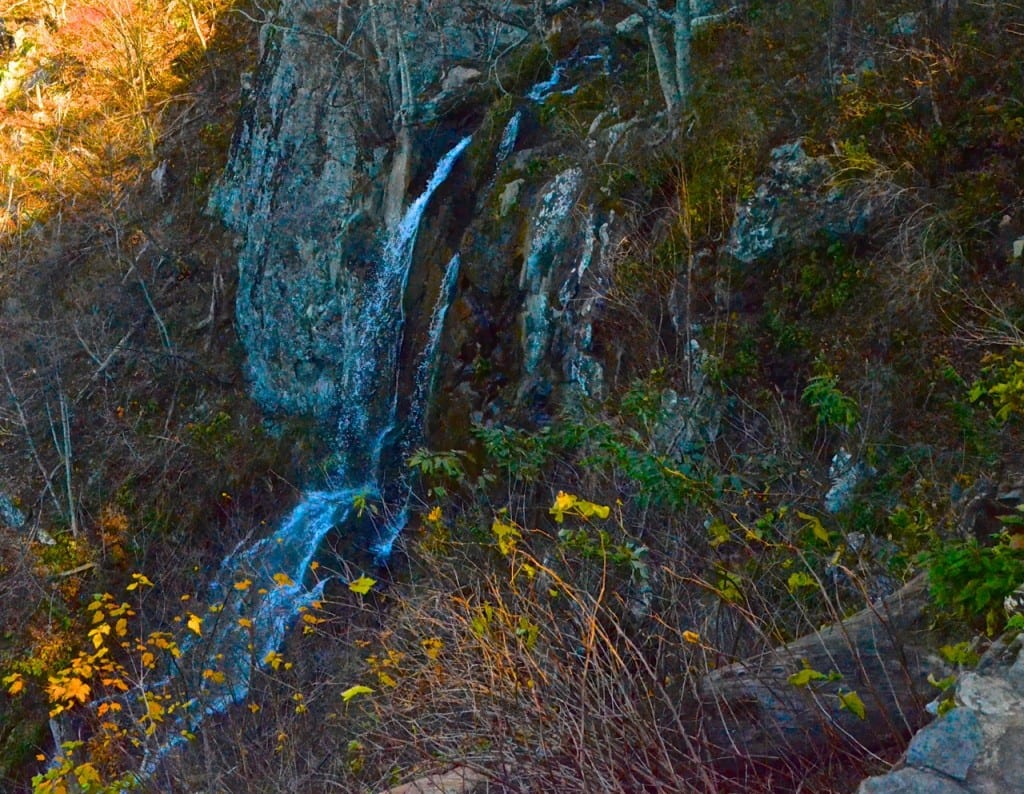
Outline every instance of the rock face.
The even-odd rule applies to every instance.
[[[318,1],[285,3],[276,17],[263,28],[261,61],[247,92],[226,172],[212,195],[210,209],[239,235],[237,319],[255,397],[270,411],[329,416],[344,398],[338,374],[350,333],[387,232],[423,186],[438,158],[461,137],[460,131],[434,117],[471,93],[476,70],[461,66],[448,71],[443,90],[439,87],[444,64],[474,56],[480,46],[460,24],[460,11],[436,24],[417,27],[412,20],[402,32],[402,47],[416,49],[415,66],[402,71],[402,89],[391,84],[397,68],[382,51],[379,63],[372,64],[373,42],[363,42],[370,52],[349,58],[334,38],[321,32],[342,23],[336,7]],[[354,27],[367,20],[349,20]],[[472,196],[472,184],[462,191]]]
[[[334,74],[334,61],[328,43],[287,28],[300,23],[299,12],[288,10],[281,29],[267,33],[262,60],[236,135],[228,168],[210,204],[240,237],[237,318],[255,396],[272,411],[324,413],[337,400],[337,386],[329,374],[343,325],[344,301],[356,287],[342,265],[357,266],[360,251],[350,245],[353,229],[382,202],[377,190],[364,190],[384,173],[386,151],[365,151],[360,142],[358,123]]]
[[[748,264],[779,256],[789,250],[810,244],[815,236],[824,234],[831,238],[847,238],[864,233],[872,217],[871,202],[845,196],[841,190],[830,185],[834,170],[826,158],[808,156],[800,140],[777,147],[772,151],[769,172],[759,184],[753,197],[741,203],[737,210],[725,251],[741,263]]]
[[[396,377],[400,403],[416,389],[412,382],[447,263],[457,254],[462,262],[448,322],[439,342],[442,399],[427,413],[427,423],[466,426],[467,420],[517,409],[543,417],[548,405],[570,391],[596,397],[604,392],[604,372],[592,334],[610,256],[623,234],[614,215],[596,209],[596,172],[586,166],[589,148],[555,152],[538,127],[542,104],[567,88],[584,60],[537,69],[539,93],[523,82],[520,94],[502,99],[474,65],[481,42],[469,33],[457,4],[449,4],[421,28],[410,23],[404,46],[416,46],[416,68],[396,90],[387,63],[378,64],[381,80],[367,80],[362,60],[346,66],[332,37],[308,35],[315,25],[322,30],[336,10],[316,1],[286,5],[264,34],[261,63],[248,91],[226,171],[209,205],[238,236],[239,282],[236,313],[253,392],[268,411],[344,420],[356,369],[381,366],[379,361],[356,361],[361,322],[373,300],[375,275],[404,210],[414,202],[441,156],[462,136],[473,140],[422,217],[402,302],[394,310],[403,316]],[[486,46],[507,40],[510,33],[499,25]]]
[[[931,792],[957,794],[1007,794],[1024,791],[1024,719],[1019,706],[1024,696],[1024,651],[1019,637],[1013,641],[997,643],[985,656],[976,671],[962,675],[956,686],[956,707],[921,730],[914,736],[908,749],[903,767],[886,775],[865,780],[858,789],[858,794],[893,794]]]

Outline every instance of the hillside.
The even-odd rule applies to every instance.
[[[733,6],[620,3],[299,3],[277,6],[109,1],[0,4],[0,176],[0,597],[0,779],[9,791],[376,791],[455,766],[474,770],[479,791],[850,791],[899,760],[913,731],[958,702],[956,676],[999,654],[1023,626],[1003,602],[1024,581],[1022,419],[1024,248],[1022,10],[1013,4],[778,2]]]

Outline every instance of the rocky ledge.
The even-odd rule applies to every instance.
[[[955,707],[919,731],[912,740],[900,767],[885,775],[868,779],[861,783],[857,794],[1009,794],[1024,792],[1024,710],[1020,707],[1024,697],[1024,644],[1020,635],[1013,639],[997,642],[984,656],[977,670],[962,675],[956,686]]]

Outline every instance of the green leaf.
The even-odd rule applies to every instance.
[[[367,594],[377,582],[375,579],[364,575],[357,579],[349,582],[348,587],[352,592],[361,595]]]
[[[821,521],[816,517],[803,512],[797,512],[798,517],[806,521],[807,525],[811,529],[814,536],[826,544],[830,544],[830,538],[828,530],[824,527]]]
[[[816,587],[817,583],[814,578],[808,574],[801,572],[790,574],[787,582],[787,586],[790,592],[795,593],[800,587]]]
[[[828,680],[829,676],[809,667],[805,667],[804,669],[792,675],[787,679],[790,684],[799,687],[803,687],[807,686],[814,681]]]
[[[372,694],[374,690],[364,685],[355,685],[342,692],[341,695],[343,701],[347,702],[359,695],[366,694]]]
[[[719,519],[715,519],[708,528],[709,535],[711,536],[710,545],[715,548],[730,540],[730,534],[728,526]]]
[[[838,695],[840,703],[840,709],[848,710],[862,720],[866,719],[866,711],[864,703],[855,691],[841,692]]]

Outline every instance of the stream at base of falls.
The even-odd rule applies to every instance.
[[[433,194],[444,182],[472,138],[464,137],[439,161],[426,187],[384,239],[378,267],[365,284],[365,300],[353,310],[353,330],[341,379],[347,387],[336,438],[337,469],[330,479],[339,486],[306,493],[272,535],[235,549],[223,562],[206,598],[218,610],[201,637],[191,637],[180,646],[188,668],[216,670],[220,675],[202,678],[201,687],[177,713],[182,731],[147,751],[140,770],[142,778],[152,775],[164,754],[184,741],[182,732],[195,732],[205,717],[223,712],[248,696],[253,670],[268,665],[298,616],[320,598],[327,580],[307,585],[312,562],[326,534],[354,520],[357,502],[383,499],[381,461],[386,445],[417,436],[429,396],[436,355],[447,309],[454,296],[459,263],[457,255],[448,263],[433,310],[426,345],[415,358],[414,391],[408,417],[398,417],[397,369],[404,328],[403,304],[417,236],[424,213]],[[383,524],[371,549],[378,564],[384,563],[407,520],[407,506],[400,504]],[[150,693],[172,688],[176,682],[174,674],[145,688]],[[248,583],[244,590],[235,586],[241,580]]]

